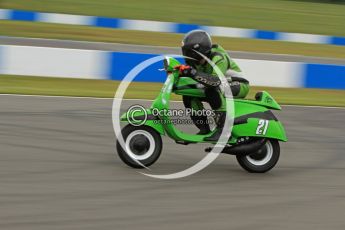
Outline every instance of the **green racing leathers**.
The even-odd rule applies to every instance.
[[[214,65],[222,72],[227,79],[231,89],[234,98],[245,98],[249,91],[249,82],[242,77],[241,69],[239,67],[230,57],[226,51],[220,46],[215,44],[216,45],[212,45],[211,54],[209,58]],[[208,87],[206,86],[205,90],[206,98],[202,99],[188,96],[183,96],[183,101],[186,108],[191,108],[195,110],[203,110],[204,108],[202,102],[204,101],[209,103],[212,109],[218,112],[225,112],[226,108],[225,97],[219,87]],[[219,78],[217,71],[207,60],[204,64],[196,65],[191,66],[196,69],[200,73]],[[190,116],[196,126],[201,130],[208,131],[209,127],[207,123],[207,117],[197,116]]]

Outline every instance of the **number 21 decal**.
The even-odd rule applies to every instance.
[[[256,130],[256,134],[259,135],[264,135],[266,134],[269,123],[269,121],[267,120],[260,119]]]

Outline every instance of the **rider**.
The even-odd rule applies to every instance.
[[[207,32],[200,30],[193,30],[186,34],[182,42],[182,52],[185,57],[186,66],[179,66],[181,76],[186,76],[191,77],[205,86],[205,93],[206,97],[200,100],[199,98],[187,96],[183,96],[183,101],[186,108],[191,108],[195,110],[203,110],[202,100],[208,102],[216,114],[216,122],[217,130],[214,134],[207,138],[204,139],[207,141],[217,141],[221,135],[226,116],[226,108],[225,97],[219,87],[221,83],[220,76],[216,73],[216,69],[205,59],[209,59],[226,77],[230,85],[234,98],[243,98],[248,94],[249,88],[249,82],[243,78],[241,78],[241,70],[236,63],[232,60],[228,54],[220,45],[212,44],[211,37]],[[210,132],[210,128],[206,116],[200,116],[190,115],[193,122],[200,130],[198,134],[206,134]]]

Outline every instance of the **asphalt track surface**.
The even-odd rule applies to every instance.
[[[151,46],[127,44],[114,43],[96,42],[79,41],[65,40],[47,39],[35,38],[28,38],[12,37],[0,36],[0,45],[36,46],[41,47],[51,47],[58,48],[77,49],[100,50],[106,51],[129,52],[143,53],[164,54],[181,54],[181,51],[179,47],[173,47]],[[281,54],[261,53],[237,51],[229,51],[229,52],[233,58],[245,59],[264,60],[269,60],[291,62],[300,62],[315,63],[328,64],[345,65],[345,59],[306,56]]]
[[[286,126],[289,142],[281,144],[281,159],[273,170],[265,174],[250,174],[241,169],[233,156],[222,155],[202,172],[186,178],[175,180],[160,180],[147,177],[124,165],[116,155],[114,134],[111,115],[112,100],[84,98],[9,96],[1,95],[0,100],[0,229],[33,229],[37,230],[62,229],[139,229],[143,230],[184,229],[345,229],[345,138],[344,109],[334,108],[304,107],[284,106],[283,111],[275,113]],[[151,169],[151,173],[171,173],[189,167],[198,161],[205,155],[203,151],[204,145],[179,146],[167,138],[163,138],[164,148],[161,157]],[[131,100],[124,103],[123,110],[134,104],[149,104]],[[193,127],[187,127],[191,132]]]

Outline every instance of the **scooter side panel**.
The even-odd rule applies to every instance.
[[[281,122],[272,120],[259,119],[253,118],[249,118],[251,119],[248,119],[247,123],[236,125],[233,128],[232,133],[233,137],[239,138],[240,137],[262,137],[266,138],[275,139],[286,142],[287,140],[286,134]]]
[[[270,110],[263,106],[256,104],[247,103],[235,100],[234,107],[235,105],[235,115],[234,126],[232,132],[233,137],[245,137],[249,136],[254,137],[262,137],[276,139],[282,141],[287,141],[286,133],[284,128],[282,124],[273,114]]]

